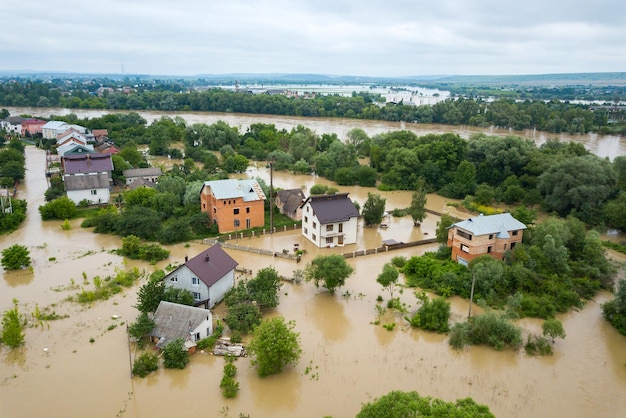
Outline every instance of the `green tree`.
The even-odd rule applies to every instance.
[[[27,247],[19,244],[15,244],[2,250],[2,254],[1,263],[5,270],[17,270],[25,267],[29,267],[31,263],[30,253]]]
[[[398,283],[399,273],[396,267],[391,263],[385,263],[381,272],[377,278],[377,282],[385,289],[389,290],[390,294],[390,299],[393,300],[393,295],[395,287]]]
[[[132,369],[132,374],[143,378],[152,372],[158,370],[159,364],[159,359],[155,353],[147,352],[143,353],[134,361]]]
[[[413,220],[414,226],[420,226],[422,221],[426,218],[426,212],[425,207],[427,199],[427,193],[425,189],[425,184],[424,180],[421,176],[417,182],[416,191],[413,193],[411,203],[409,207],[407,213],[411,216]]]
[[[133,324],[129,325],[128,330],[129,335],[136,339],[140,343],[144,337],[149,335],[155,326],[155,322],[149,317],[147,313],[141,312],[137,319]]]
[[[440,219],[437,223],[436,234],[437,241],[441,244],[446,244],[448,240],[448,228],[454,224],[456,220],[453,216],[447,213],[443,213]]]
[[[436,298],[431,300],[424,292],[416,293],[416,297],[423,303],[420,307],[409,321],[412,326],[427,330],[443,333],[448,332],[449,328],[448,324],[450,313],[450,303],[442,298]]]
[[[66,196],[64,196],[53,200],[39,207],[38,209],[41,215],[42,220],[60,219],[61,220],[74,218],[77,214],[78,210],[74,202]]]
[[[273,308],[279,305],[278,293],[280,289],[280,278],[278,272],[275,268],[270,266],[259,270],[254,279],[249,280],[247,283],[247,289],[251,300],[256,302],[260,309],[269,308]]]
[[[25,336],[23,332],[24,320],[18,310],[17,299],[13,298],[13,309],[8,310],[3,313],[2,324],[1,342],[6,345],[12,348],[18,347],[24,344],[25,340]]]
[[[164,270],[158,270],[150,275],[148,282],[141,286],[138,291],[138,301],[136,307],[141,313],[151,313],[155,312],[161,300],[164,300],[165,286],[163,279],[165,276]]]
[[[237,303],[228,307],[226,317],[223,319],[232,331],[238,331],[244,334],[248,334],[250,332],[261,323],[262,319],[261,311],[257,305],[246,300],[245,302]]]
[[[368,197],[363,207],[362,213],[364,220],[365,226],[377,225],[381,223],[385,210],[386,199],[378,194],[373,194],[368,192]]]
[[[566,336],[566,334],[561,321],[555,318],[551,318],[544,321],[542,325],[542,329],[544,337],[552,338],[552,342],[554,342],[556,338],[560,338],[564,339]]]
[[[189,353],[184,345],[184,339],[180,338],[171,341],[166,345],[163,351],[163,355],[164,363],[165,368],[171,368],[184,369],[189,361]]]
[[[192,306],[195,301],[192,293],[188,290],[171,286],[166,286],[164,291],[163,300],[166,301],[183,305]]]
[[[344,285],[346,280],[354,270],[346,261],[344,257],[338,254],[334,254],[326,256],[319,255],[307,265],[304,272],[306,281],[313,281],[316,287],[320,287],[320,282],[333,295],[336,288]]]
[[[416,391],[410,392],[392,391],[387,394],[373,401],[364,404],[356,418],[402,418],[424,416],[445,418],[495,418],[487,406],[478,404],[471,398],[462,399],[458,400],[454,403],[428,397],[422,397]]]
[[[603,313],[604,318],[611,323],[611,325],[623,335],[626,335],[626,280],[620,280],[615,299],[611,301],[607,302],[602,305]]]
[[[294,331],[295,325],[294,321],[286,322],[284,318],[280,317],[276,317],[271,319],[265,320],[255,329],[252,339],[248,347],[250,352],[253,357],[252,364],[257,366],[257,373],[262,377],[281,372],[284,367],[290,364],[296,365],[302,353],[300,342],[299,333]]]

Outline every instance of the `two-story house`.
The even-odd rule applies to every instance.
[[[205,182],[200,192],[201,204],[201,211],[208,213],[211,224],[217,224],[220,233],[224,233],[264,226],[265,222],[264,213],[264,202],[266,197],[261,187],[255,179],[228,179]]]
[[[76,205],[82,201],[86,201],[92,204],[108,203],[110,198],[111,177],[111,173],[113,169],[111,154],[83,153],[65,155],[62,159],[63,179],[67,195]]]
[[[509,213],[485,216],[481,215],[451,225],[448,229],[448,238],[447,245],[452,248],[452,259],[462,264],[466,265],[475,258],[486,254],[501,260],[507,250],[512,250],[516,244],[521,242],[526,225],[516,219]]]
[[[359,214],[356,208],[347,193],[311,196],[302,203],[302,235],[318,247],[333,247],[339,245],[355,244],[357,240],[357,222]]]
[[[218,243],[190,259],[185,258],[185,263],[168,274],[164,278],[164,285],[187,290],[193,294],[195,306],[203,306],[208,309],[216,305],[234,285],[234,272],[238,263],[224,251]]]

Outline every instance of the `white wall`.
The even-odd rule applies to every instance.
[[[67,195],[74,203],[78,205],[82,200],[87,200],[94,204],[104,203],[108,203],[110,199],[110,192],[108,188],[93,189],[96,190],[96,194],[94,196],[91,192],[92,189],[84,190],[78,190],[68,191]]]

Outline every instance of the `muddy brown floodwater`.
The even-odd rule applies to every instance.
[[[237,417],[242,413],[255,417],[353,417],[360,409],[362,403],[395,389],[451,400],[468,397],[487,405],[497,417],[625,417],[626,411],[626,338],[613,330],[602,318],[600,305],[612,296],[603,292],[580,311],[561,315],[568,338],[556,342],[554,357],[529,357],[522,352],[498,351],[479,346],[456,352],[449,347],[446,336],[411,329],[401,317],[388,312],[380,323],[397,322],[393,332],[372,324],[377,318],[375,307],[377,294],[386,297],[375,280],[384,263],[397,254],[409,257],[435,248],[431,245],[347,260],[356,270],[338,294],[330,295],[307,283],[282,285],[280,306],[265,316],[281,315],[296,322],[304,352],[298,364],[273,377],[259,378],[247,357],[236,361],[240,391],[235,399],[225,400],[218,389],[223,372],[223,358],[197,352],[184,370],[160,370],[144,379],[129,377],[129,347],[124,324],[135,320],[136,287],[87,307],[64,301],[84,284],[83,273],[91,283],[94,276],[113,275],[116,270],[136,266],[149,272],[156,267],[140,262],[127,262],[108,251],[121,245],[119,237],[98,235],[79,227],[80,220],[73,221],[71,230],[62,231],[60,221],[42,222],[37,211],[46,188],[43,152],[28,146],[26,153],[28,169],[25,183],[18,196],[29,201],[29,216],[20,230],[0,238],[0,249],[16,243],[28,246],[34,261],[34,271],[3,272],[0,282],[0,311],[10,309],[13,297],[19,300],[19,311],[30,317],[36,305],[70,317],[37,325],[30,319],[25,346],[17,349],[0,348],[0,414],[3,418],[26,417],[181,417],[186,416]],[[387,231],[361,228],[358,248],[378,244],[385,238],[407,240],[434,233],[436,218],[430,215],[419,230],[407,220],[391,218]],[[228,251],[242,266],[254,270],[273,265],[286,277],[312,259],[316,251],[312,247],[301,263],[233,250]],[[243,244],[283,250],[302,240],[298,233],[289,232],[239,241]],[[156,268],[198,253],[205,246],[196,243],[171,246],[172,256]],[[276,174],[276,187],[305,187],[324,180]],[[388,208],[407,206],[411,195],[403,192],[386,193]],[[463,320],[468,310],[467,301],[452,297],[453,322]],[[519,322],[525,332],[537,332],[542,322],[527,318]],[[343,188],[362,204],[368,189]],[[410,290],[403,292],[402,299],[414,309],[417,301]],[[429,206],[438,210],[445,208],[445,201],[429,196]],[[215,314],[223,316],[223,306],[219,306]],[[346,247],[329,251],[350,251]]]

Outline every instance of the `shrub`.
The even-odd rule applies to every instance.
[[[449,343],[455,348],[460,348],[467,344],[480,345],[488,345],[498,350],[502,350],[506,347],[518,348],[522,344],[521,335],[521,329],[510,322],[504,314],[500,314],[493,311],[488,311],[483,314],[472,318],[464,325],[456,324],[452,329]]]
[[[448,322],[450,314],[450,303],[442,298],[437,298],[432,300],[428,298],[424,292],[419,295],[415,295],[422,301],[422,305],[409,321],[412,326],[427,330],[443,333],[448,332],[449,328]]]
[[[63,196],[47,203],[39,207],[39,211],[43,220],[57,219],[61,220],[74,218],[78,213],[78,209],[72,200],[65,196]]]
[[[159,364],[159,360],[156,354],[151,352],[147,352],[142,354],[134,361],[132,370],[132,374],[143,378],[152,372],[158,370]]]
[[[403,268],[407,261],[406,257],[402,256],[395,256],[391,259],[391,263],[396,267],[400,269],[401,268]]]
[[[184,348],[184,340],[181,338],[172,341],[167,344],[163,351],[164,365],[167,368],[171,368],[184,369],[189,361],[189,355],[188,351]]]
[[[544,337],[533,335],[529,335],[525,347],[525,352],[529,355],[552,355],[553,353],[552,347],[548,340]]]

